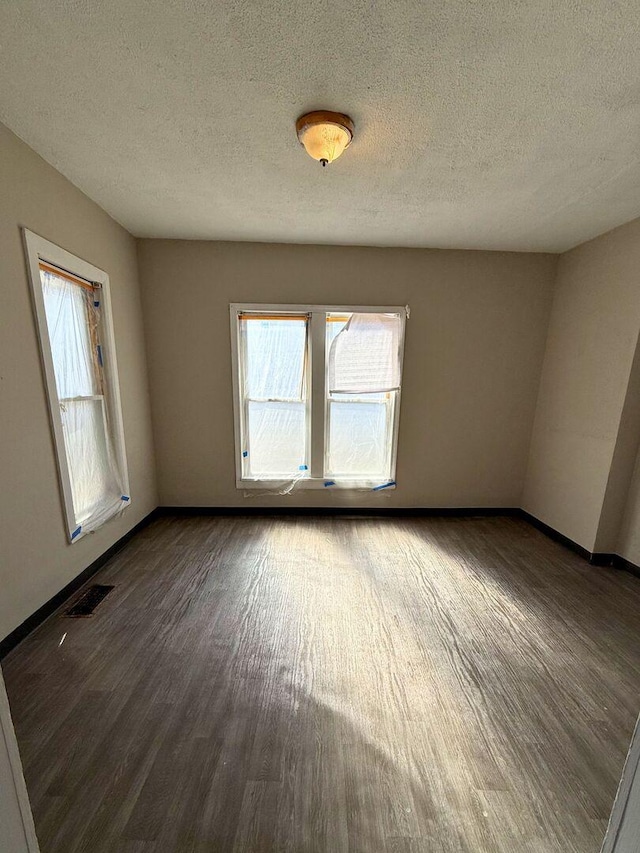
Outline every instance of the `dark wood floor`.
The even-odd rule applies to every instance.
[[[597,853],[640,702],[640,580],[626,573],[593,567],[519,520],[503,518],[470,519],[222,518],[160,519],[135,538],[94,580],[117,585],[93,618],[75,620],[54,616],[7,658],[3,666],[42,853],[114,853],[246,851],[428,853]]]

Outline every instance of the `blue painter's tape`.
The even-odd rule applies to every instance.
[[[97,350],[98,360],[101,367],[103,366],[102,349],[101,345],[97,344]]]
[[[76,530],[72,532],[71,537],[72,541],[73,540],[79,535],[80,535],[82,528],[80,525]]]
[[[126,495],[122,495],[121,498],[122,501],[128,502],[130,499],[130,497]]]
[[[248,455],[248,451],[244,450],[242,453],[243,458],[246,458]]]
[[[301,471],[308,470],[308,466],[303,464],[304,465],[301,465],[297,468]]]
[[[396,481],[388,481],[390,482],[376,486],[371,490],[376,491],[384,489],[396,485]]]
[[[335,485],[335,481],[331,480],[329,480],[324,482],[324,487],[328,487],[333,486]]]

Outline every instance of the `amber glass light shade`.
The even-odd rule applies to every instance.
[[[343,114],[326,111],[316,111],[301,116],[296,123],[296,129],[299,140],[309,155],[324,166],[336,160],[344,151],[353,140],[354,125],[351,119]]]

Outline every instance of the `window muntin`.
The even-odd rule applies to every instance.
[[[271,481],[293,481],[301,488],[377,488],[394,485],[405,309],[316,306],[288,306],[230,305],[234,361],[234,392],[236,423],[237,483],[239,488],[268,487]],[[247,331],[275,316],[306,321],[306,349],[299,348],[295,357],[282,359],[287,366],[282,377],[278,362],[264,354],[279,349],[264,341],[255,351],[262,359],[259,376],[269,376],[269,391],[255,392],[254,383],[246,379]],[[273,405],[269,417],[273,419],[280,413],[277,427],[272,421],[261,431],[252,410],[257,402]],[[332,344],[349,324],[352,331],[347,348],[342,337],[340,351],[332,356]],[[333,382],[350,383],[355,380],[357,385],[347,391],[330,389]],[[356,352],[358,343],[365,345],[358,358],[350,355],[347,363],[337,355]],[[286,404],[296,407],[295,430],[293,412],[280,411]],[[296,376],[294,399],[290,396],[292,385],[290,375]],[[275,459],[286,457],[286,464],[269,461],[269,454]],[[276,399],[275,385],[284,382],[285,390],[280,388]],[[387,350],[380,361],[381,346]]]
[[[110,307],[108,275],[34,234],[25,230],[25,241],[49,407],[57,457],[64,511],[70,540],[75,541],[98,527],[130,503]]]

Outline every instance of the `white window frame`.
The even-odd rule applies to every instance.
[[[124,493],[130,499],[114,512],[113,516],[127,508],[131,502],[116,355],[109,277],[106,272],[81,259],[42,237],[24,228],[23,235],[30,282],[51,426],[53,433],[63,512],[70,544],[79,541],[88,532],[82,529],[79,534],[74,510],[70,475],[67,458],[50,341],[45,309],[39,265],[41,261],[57,267],[91,283],[100,284],[101,319],[100,326],[100,339],[105,389],[105,402],[112,430],[113,450],[121,476]]]
[[[384,306],[230,303],[230,315],[236,481],[237,489],[274,489],[282,480],[247,478],[243,476],[242,440],[244,419],[240,383],[240,344],[238,315],[245,313],[310,314],[308,343],[310,386],[307,402],[307,409],[310,415],[307,420],[311,432],[309,445],[310,465],[309,476],[296,479],[296,489],[319,489],[328,490],[325,484],[330,480],[332,489],[373,489],[377,488],[394,489],[400,416],[401,389],[397,391],[391,432],[392,442],[390,466],[390,482],[381,484],[380,480],[362,479],[335,479],[324,473],[327,413],[326,313],[357,313],[398,314],[402,321],[400,348],[400,370],[402,375],[406,318],[406,306]]]

